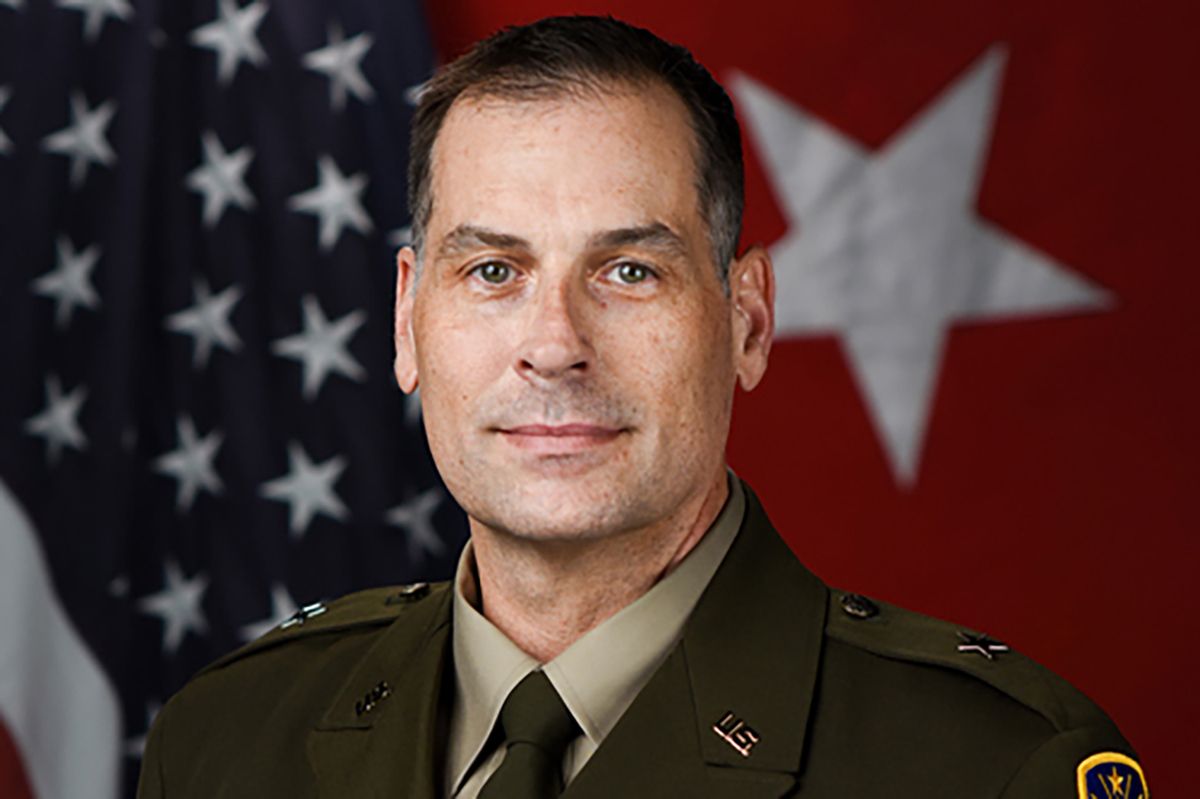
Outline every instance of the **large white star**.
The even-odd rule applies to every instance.
[[[312,214],[319,217],[319,244],[322,251],[329,251],[337,243],[343,229],[348,226],[364,235],[373,229],[372,223],[361,203],[361,195],[369,181],[364,174],[358,173],[347,178],[341,173],[333,159],[325,154],[318,159],[318,184],[310,190],[292,196],[288,202],[290,208],[298,212]]]
[[[87,450],[88,441],[78,424],[78,416],[88,393],[85,385],[76,386],[70,394],[64,395],[58,377],[50,374],[45,381],[47,404],[42,412],[26,420],[24,428],[29,434],[45,438],[47,458],[51,464],[56,464],[64,446],[81,451]]]
[[[303,63],[308,68],[326,75],[330,80],[330,96],[333,109],[340,112],[344,107],[347,91],[362,102],[370,101],[374,95],[373,89],[362,73],[360,63],[372,45],[373,37],[365,31],[345,41],[340,25],[335,24],[330,27],[329,38],[330,42],[327,46],[305,54]]]
[[[168,330],[194,336],[194,346],[193,368],[202,369],[206,366],[213,346],[218,346],[232,352],[240,351],[242,343],[232,326],[229,318],[234,306],[241,299],[241,289],[234,283],[217,295],[213,296],[206,281],[199,279],[194,282],[195,305],[170,315],[165,322]]]
[[[68,238],[59,235],[57,242],[57,265],[55,269],[35,279],[32,284],[33,291],[40,295],[52,298],[56,301],[55,324],[60,329],[66,328],[76,307],[96,308],[101,304],[91,281],[91,275],[100,256],[100,247],[94,244],[77,253]]]
[[[777,326],[780,337],[838,334],[899,484],[910,485],[915,481],[945,336],[954,323],[1074,312],[1105,308],[1110,295],[976,214],[975,207],[1004,59],[1003,50],[993,48],[874,154],[753,80],[739,74],[730,82],[790,223],[788,233],[771,248],[777,269]]]
[[[306,400],[314,400],[330,371],[336,372],[358,382],[365,380],[366,371],[347,349],[350,338],[365,321],[366,313],[357,309],[331,323],[324,315],[315,296],[306,295],[302,300],[304,330],[300,333],[272,342],[272,352],[302,362],[303,366],[303,395]]]
[[[223,490],[223,485],[214,469],[213,461],[223,441],[223,434],[215,429],[202,439],[198,437],[193,421],[185,416],[177,419],[177,431],[179,446],[174,450],[164,454],[154,461],[154,471],[175,478],[178,482],[176,508],[181,513],[190,510],[197,492],[202,489],[219,496]]]
[[[89,109],[82,93],[73,91],[70,102],[72,122],[69,126],[46,136],[43,140],[43,148],[50,152],[68,156],[71,160],[70,180],[73,187],[78,187],[86,177],[88,165],[94,163],[108,166],[116,161],[117,157],[105,138],[106,129],[116,111],[116,102],[110,99],[94,109]]]
[[[247,146],[231,153],[225,153],[215,132],[207,130],[202,137],[203,156],[204,162],[189,173],[186,179],[186,186],[204,196],[203,223],[208,229],[215,227],[227,206],[231,204],[243,210],[255,208],[255,199],[244,181],[244,175],[254,156],[253,149]]]
[[[444,498],[444,492],[438,487],[434,487],[413,496],[405,502],[387,511],[386,518],[388,523],[401,527],[405,530],[407,538],[409,563],[421,563],[426,553],[438,557],[446,552],[446,544],[438,535],[433,525],[432,516]]]
[[[1,127],[0,130],[0,154],[7,154],[11,152],[12,148],[12,141]],[[0,86],[0,113],[2,113],[12,94],[11,87],[7,86]]]
[[[122,20],[128,19],[134,12],[126,0],[58,0],[58,7],[79,11],[83,13],[85,18],[84,31],[86,40],[90,43],[95,42],[101,32],[104,23],[109,16]]]
[[[242,60],[259,67],[268,59],[256,36],[256,30],[268,10],[265,2],[254,2],[239,10],[233,0],[219,0],[218,16],[214,21],[197,28],[190,33],[189,39],[195,46],[212,49],[218,56],[218,80],[226,86],[233,78]]]
[[[273,583],[270,590],[271,611],[265,619],[247,624],[240,628],[239,635],[242,641],[247,642],[257,639],[294,615],[299,608],[284,585],[280,583]]]
[[[201,606],[209,581],[208,577],[199,572],[190,579],[185,578],[178,563],[169,558],[164,565],[164,585],[161,592],[138,599],[137,606],[141,612],[159,617],[163,623],[163,653],[175,654],[188,631],[198,634],[207,633],[208,625]]]
[[[333,485],[347,466],[345,458],[336,456],[316,465],[307,456],[300,444],[292,442],[288,444],[289,473],[263,484],[260,489],[261,496],[286,502],[290,505],[289,527],[293,537],[301,537],[306,531],[314,515],[321,513],[340,521],[348,517],[348,510],[334,492]]]

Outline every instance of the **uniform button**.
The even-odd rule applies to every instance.
[[[428,583],[424,582],[419,582],[401,587],[396,593],[388,596],[385,600],[385,605],[390,605],[413,602],[424,597],[429,593],[430,587]]]
[[[858,619],[868,619],[878,614],[879,610],[878,606],[870,600],[861,595],[852,593],[844,594],[840,597],[840,603],[844,612],[851,617]]]

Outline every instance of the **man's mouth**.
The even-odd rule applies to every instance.
[[[610,443],[618,437],[626,429],[603,425],[584,423],[573,423],[557,425],[531,424],[498,428],[498,431],[507,442],[521,449],[538,454],[553,455],[558,454],[563,455],[583,452]]]

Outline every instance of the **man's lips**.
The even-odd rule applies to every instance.
[[[583,423],[572,423],[574,424],[556,425],[530,424],[504,428],[500,428],[500,432],[517,435],[555,437],[594,436],[612,436],[620,432],[619,428]]]
[[[543,454],[564,454],[582,451],[611,442],[623,432],[624,428],[582,423],[559,425],[530,424],[496,429],[506,441],[520,448]]]

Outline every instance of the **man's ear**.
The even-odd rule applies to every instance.
[[[740,385],[745,391],[750,391],[758,384],[766,370],[774,329],[775,284],[772,263],[766,249],[756,244],[731,264],[729,275],[735,365]]]
[[[397,274],[394,325],[394,338],[395,352],[394,371],[397,382],[403,392],[410,394],[418,387],[418,377],[415,344],[412,327],[414,302],[417,274],[417,263],[415,251],[410,246],[405,246],[397,253]]]

